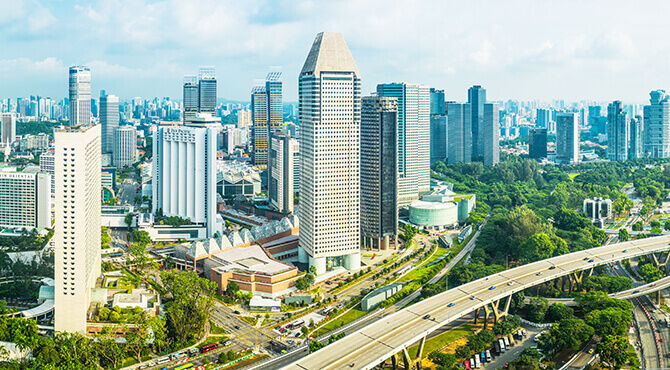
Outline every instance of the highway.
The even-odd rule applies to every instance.
[[[341,340],[303,358],[287,367],[289,369],[316,369],[351,368],[370,369],[389,357],[416,342],[438,328],[470,313],[475,309],[494,302],[529,287],[567,275],[575,271],[589,269],[595,266],[655,252],[670,250],[670,236],[657,237],[619,243],[563,255],[517,267],[468,283],[426,299],[375,322],[347,336],[346,340]]]

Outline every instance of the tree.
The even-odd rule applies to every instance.
[[[646,263],[638,266],[639,274],[644,278],[647,283],[650,283],[655,281],[661,279],[663,275],[661,271],[656,267],[649,263]]]
[[[309,267],[309,270],[311,274],[316,275],[316,271],[317,271],[315,266],[313,265]]]
[[[635,231],[643,231],[643,223],[640,221],[636,221],[632,226],[632,230]]]
[[[620,336],[625,335],[632,319],[632,312],[616,307],[609,307],[603,310],[594,310],[588,313],[585,317],[586,322],[595,329],[596,334],[602,337],[608,335],[616,335]]]
[[[596,350],[602,361],[607,362],[612,369],[619,369],[627,363],[628,359],[628,355],[629,343],[627,337],[623,336],[607,335],[597,346]]]
[[[133,220],[134,216],[133,213],[130,212],[126,214],[124,218],[124,221],[128,228],[130,228],[132,225]]]
[[[554,303],[549,306],[545,315],[545,320],[548,322],[557,322],[565,319],[574,318],[574,313],[573,309],[563,304]]]
[[[454,354],[449,353],[445,353],[438,351],[432,351],[427,357],[435,364],[444,368],[451,368],[455,365],[457,360]]]
[[[149,330],[149,323],[145,320],[139,319],[132,322],[135,324],[133,328],[128,327],[125,336],[126,342],[126,347],[133,355],[137,362],[141,362],[142,356],[148,348],[147,346],[147,342],[150,338]]]
[[[542,358],[542,354],[536,349],[532,348],[525,348],[520,354],[518,358],[512,361],[509,365],[509,369],[530,370],[536,370],[540,368],[539,363],[539,359]]]
[[[497,335],[505,335],[512,334],[520,325],[520,317],[515,315],[510,315],[502,318],[495,323],[493,327],[493,333]]]
[[[527,309],[528,315],[529,320],[534,321],[532,322],[540,323],[544,322],[545,315],[549,307],[547,299],[543,297],[536,297],[531,299]]]
[[[237,292],[240,290],[239,285],[234,282],[235,281],[229,281],[226,288],[226,294],[232,296]]]
[[[228,362],[229,360],[226,352],[221,352],[218,357],[217,362],[221,364],[224,364]]]
[[[153,316],[149,321],[150,326],[152,330],[151,339],[153,339],[153,347],[156,353],[162,354],[169,346],[170,342],[168,336],[168,332],[166,322],[159,316]]]
[[[117,368],[120,362],[125,356],[125,347],[117,343],[115,339],[107,337],[100,337],[93,341],[93,350],[98,358],[101,366],[105,368]]]
[[[624,242],[628,240],[630,236],[628,230],[624,228],[620,228],[618,233],[618,237],[619,241]]]
[[[594,334],[594,329],[582,320],[575,318],[562,320],[560,322],[553,324],[549,332],[541,336],[539,346],[544,353],[551,354],[559,352],[566,349],[571,349],[576,350],[582,347]]]
[[[199,277],[195,271],[173,271],[161,271],[161,279],[163,283],[163,291],[171,293],[165,305],[168,331],[176,344],[180,345],[189,342],[202,332],[209,319],[209,312],[214,302],[214,295],[216,291],[216,283]]]
[[[326,346],[325,345],[325,344],[317,340],[311,340],[313,341],[309,341],[309,353],[312,353]]]

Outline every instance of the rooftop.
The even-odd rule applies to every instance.
[[[316,37],[300,74],[313,74],[318,76],[322,72],[354,72],[356,76],[360,78],[360,73],[341,33],[327,32],[320,32]]]

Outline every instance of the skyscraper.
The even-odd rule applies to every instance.
[[[441,161],[445,161],[447,157],[448,137],[447,124],[447,120],[444,91],[431,88],[430,93],[430,153],[431,161],[439,160]]]
[[[194,117],[198,111],[198,98],[199,100],[198,86],[196,76],[190,75],[184,77],[183,94],[183,117],[185,122],[189,118]]]
[[[271,204],[284,214],[291,214],[294,210],[294,179],[295,161],[300,159],[295,156],[299,149],[298,142],[285,133],[275,131],[271,135],[268,165],[268,196]]]
[[[215,75],[215,71],[214,67],[202,67],[199,69],[198,82],[198,112],[215,114],[217,103],[217,81]]]
[[[51,175],[47,173],[17,172],[13,170],[4,169],[0,171],[0,226],[4,228],[51,228]]]
[[[629,158],[632,159],[642,158],[644,153],[642,144],[643,130],[643,124],[641,116],[638,115],[631,119],[629,124],[630,126],[629,133],[630,131],[630,137],[628,153]]]
[[[337,33],[319,33],[316,37],[299,76],[299,102],[301,170],[299,260],[316,268],[317,275],[339,266],[352,270],[360,270],[360,129],[361,109],[360,74],[352,56],[341,34]]]
[[[670,104],[668,96],[663,89],[650,92],[650,105],[644,106],[644,138],[643,145],[646,156],[653,158],[665,158],[670,157]]]
[[[470,163],[472,159],[472,142],[471,121],[472,117],[470,104],[451,103],[447,103],[448,137],[448,162],[451,164],[460,162],[463,163]]]
[[[483,119],[480,128],[482,135],[480,135],[480,140],[483,145],[483,164],[489,166],[497,164],[499,161],[499,137],[500,133],[499,116],[499,112],[498,105],[494,103],[485,103],[483,106]]]
[[[484,155],[484,121],[483,123],[484,115],[484,104],[486,101],[486,90],[479,85],[474,85],[468,89],[468,102],[471,108],[472,155],[473,159],[481,159]]]
[[[630,142],[629,124],[627,114],[623,109],[622,102],[617,100],[609,104],[607,110],[607,118],[608,124],[607,128],[608,134],[608,142],[607,155],[610,160],[615,161],[626,161],[629,157],[628,151]]]
[[[123,125],[125,126],[115,127],[113,135],[113,162],[115,167],[120,168],[133,165],[137,160],[136,150],[137,144],[137,135],[135,127],[131,125]]]
[[[91,72],[89,67],[83,66],[72,66],[69,70],[69,119],[70,125],[75,126],[82,124],[89,124],[91,119]]]
[[[102,133],[102,153],[112,153],[114,146],[113,136],[114,130],[119,124],[119,98],[114,95],[107,95],[105,90],[101,90],[100,99],[100,121]]]
[[[579,162],[579,126],[576,119],[575,113],[559,113],[557,116],[557,120],[556,124],[557,128],[556,141],[556,158],[558,163],[563,164],[573,164]]]
[[[409,205],[413,201],[419,199],[419,196],[430,191],[430,88],[424,85],[400,83],[378,84],[377,89],[378,96],[395,97],[398,102],[398,113],[397,117],[398,125],[398,171],[399,175],[398,186],[398,200],[399,206]]]
[[[549,123],[551,119],[551,111],[548,109],[537,109],[536,112],[536,117],[535,126],[539,128],[549,128]]]
[[[90,303],[90,292],[101,272],[101,200],[101,134],[100,125],[83,125],[76,128],[63,129],[55,132],[55,168],[56,178],[55,213],[55,291],[54,324],[56,331],[76,332],[84,334],[86,330],[87,313]]]
[[[1,126],[0,137],[1,142],[5,145],[9,145],[15,141],[16,137],[16,115],[13,113],[2,113],[0,117],[0,122]]]
[[[267,110],[268,118],[268,125],[269,135],[281,129],[283,125],[283,98],[281,72],[276,71],[268,73],[266,77],[265,88],[267,95],[267,102],[268,106]]]
[[[398,205],[397,136],[397,120],[398,108],[397,99],[393,97],[384,97],[372,96],[362,98],[361,139],[361,229],[363,245],[368,248],[388,249],[391,241],[397,246]]]
[[[533,128],[529,130],[529,157],[533,159],[538,159],[547,158],[547,128]]]
[[[255,86],[252,91],[251,98],[252,125],[253,159],[253,164],[262,168],[266,168],[268,161],[268,141],[269,137],[268,122],[268,98],[265,86]]]

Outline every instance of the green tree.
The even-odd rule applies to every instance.
[[[132,225],[133,220],[134,216],[133,213],[130,212],[126,214],[124,218],[124,221],[128,228],[130,228]]]
[[[628,240],[630,236],[628,230],[624,228],[620,228],[618,232],[618,237],[619,241],[623,242],[628,241]]]
[[[632,230],[635,231],[642,231],[643,229],[643,223],[640,221],[636,221],[632,226]]]
[[[95,353],[101,366],[105,368],[117,368],[125,356],[125,350],[124,346],[118,343],[115,339],[107,337],[98,337],[93,342],[93,350]]]
[[[167,327],[165,320],[158,316],[153,316],[149,321],[150,326],[152,330],[151,333],[151,338],[153,341],[153,347],[156,352],[160,354],[165,352],[169,348],[170,344]]]
[[[629,345],[628,338],[624,336],[606,335],[603,339],[597,346],[597,351],[602,361],[607,362],[611,369],[619,369],[623,367],[628,360],[628,353]]]
[[[540,323],[544,322],[545,315],[549,307],[547,299],[543,297],[533,297],[527,306],[528,317],[532,322]]]
[[[309,353],[313,353],[313,352],[317,351],[322,348],[325,347],[325,344],[317,340],[311,340],[313,341],[309,341],[309,346],[308,344],[309,349]]]
[[[545,354],[553,354],[561,351],[567,349],[577,350],[583,346],[594,334],[594,329],[582,320],[575,318],[562,320],[557,323],[553,324],[549,332],[541,336],[539,346]]]
[[[455,365],[457,360],[454,354],[449,353],[445,353],[438,351],[432,351],[427,357],[434,363],[439,366],[447,369],[451,368]]]
[[[645,280],[648,284],[655,281],[661,279],[663,275],[661,271],[656,267],[649,263],[645,263],[637,267],[640,274]]]
[[[565,319],[574,318],[574,313],[573,309],[563,304],[553,303],[548,308],[545,315],[545,321],[550,322],[557,322]]]
[[[228,362],[229,360],[226,352],[221,352],[218,356],[217,362],[220,364],[224,364]]]
[[[616,307],[610,307],[603,310],[594,310],[588,313],[585,317],[585,321],[594,328],[596,332],[599,336],[614,335],[622,336],[626,333],[632,318],[632,312]]]

